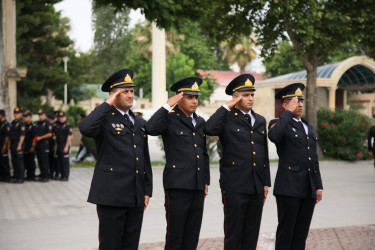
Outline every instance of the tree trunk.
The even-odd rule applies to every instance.
[[[311,68],[306,68],[307,72],[306,101],[306,118],[310,124],[314,127],[315,131],[317,128],[317,105],[316,107],[317,101],[317,67],[316,63],[313,63]]]
[[[2,0],[0,0],[0,21],[1,19],[0,26],[0,109],[4,109],[6,113],[8,119],[10,119],[10,106],[8,92],[9,94],[7,76],[5,66],[4,48],[3,33],[3,11]]]

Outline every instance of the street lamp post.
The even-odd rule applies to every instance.
[[[64,86],[64,104],[67,105],[67,83],[65,83]],[[69,59],[66,55],[64,58],[63,56],[64,66],[64,72],[67,73],[67,63],[69,60]]]

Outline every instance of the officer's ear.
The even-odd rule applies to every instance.
[[[236,92],[233,92],[232,97],[233,100],[239,96],[239,92],[238,91],[234,91]]]
[[[283,100],[282,102],[282,106],[286,111],[286,108],[288,104],[290,101],[291,100]]]

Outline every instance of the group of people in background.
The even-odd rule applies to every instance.
[[[22,108],[16,107],[13,112],[14,116],[14,120],[10,123],[6,120],[6,114],[4,110],[0,110],[0,143],[1,149],[0,172],[0,181],[15,183],[24,183],[25,180],[30,181],[39,181],[45,183],[51,180],[69,181],[69,176],[70,165],[69,161],[70,145],[72,135],[72,126],[68,123],[66,113],[61,111],[57,111],[52,114],[47,115],[44,109],[38,109],[39,121],[35,125],[32,121],[32,113],[28,111],[23,112]],[[40,172],[40,174],[36,176],[36,167],[35,156],[37,156],[37,160]],[[10,161],[13,168],[13,174],[11,175]]]

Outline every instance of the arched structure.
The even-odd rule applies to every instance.
[[[354,103],[359,102],[365,106],[363,112],[371,116],[375,113],[375,61],[365,56],[351,57],[343,61],[318,67],[317,72],[317,104],[319,108],[326,108],[332,110],[336,108],[348,108],[349,103]],[[274,99],[275,92],[287,85],[295,82],[299,82],[306,84],[307,71],[301,71],[283,75],[257,82],[256,85],[256,105],[258,112],[262,113],[269,118],[277,117],[280,111],[278,109],[280,105]]]

